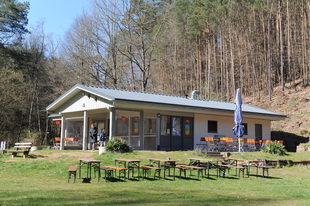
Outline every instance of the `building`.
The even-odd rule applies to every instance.
[[[207,136],[211,136],[218,138],[223,136],[234,137],[232,129],[234,125],[234,114],[235,104],[228,102],[195,99],[193,93],[191,98],[157,94],[121,90],[77,84],[48,106],[47,109],[50,118],[61,124],[61,149],[64,149],[67,143],[66,139],[72,140],[84,150],[90,149],[90,141],[88,133],[91,122],[98,126],[98,131],[104,128],[107,132],[109,139],[119,137],[126,140],[133,148],[141,150],[193,150],[200,141],[200,137]],[[271,130],[270,132],[271,121],[283,120],[287,116],[244,104],[242,105],[243,115],[243,122],[245,129],[245,138],[266,139],[270,139]]]

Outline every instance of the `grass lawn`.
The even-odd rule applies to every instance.
[[[269,170],[270,178],[265,178],[253,176],[237,179],[233,171],[225,178],[217,178],[214,171],[211,171],[211,177],[198,180],[194,177],[189,179],[182,179],[178,178],[169,180],[132,180],[108,182],[93,180],[89,183],[84,183],[78,178],[75,185],[72,180],[67,184],[68,174],[67,170],[70,165],[78,165],[80,158],[88,158],[102,160],[104,165],[114,165],[113,158],[128,158],[141,160],[143,164],[148,164],[147,158],[170,158],[175,160],[179,163],[188,163],[188,157],[201,157],[197,152],[190,152],[135,151],[127,154],[114,154],[106,153],[102,155],[92,151],[79,151],[67,150],[63,151],[53,150],[38,150],[30,153],[30,158],[24,159],[20,156],[11,159],[10,154],[0,155],[0,205],[310,205],[310,166],[296,166]],[[291,153],[285,157],[269,155],[260,152],[254,153],[234,154],[233,157],[249,159],[258,158],[277,159],[310,160],[310,153]]]

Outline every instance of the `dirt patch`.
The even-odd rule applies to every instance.
[[[57,158],[62,156],[66,156],[75,157],[78,159],[91,159],[95,153],[93,152],[85,153],[84,151],[83,153],[79,152],[69,152],[71,153],[65,152],[56,152],[58,153],[53,153],[49,155],[47,155],[47,158]]]

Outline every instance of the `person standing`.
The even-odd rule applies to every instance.
[[[100,145],[101,146],[105,146],[106,136],[106,130],[104,129],[103,128],[99,137]]]
[[[91,127],[89,132],[90,134],[92,146],[92,149],[94,152],[95,148],[95,144],[97,141],[97,136],[98,132],[96,126],[95,128],[94,124],[91,124]]]

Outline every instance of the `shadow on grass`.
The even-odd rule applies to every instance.
[[[105,178],[100,179],[101,182],[127,182],[123,179],[116,178],[114,177],[112,177],[110,178],[105,179]]]
[[[187,177],[189,176],[185,177],[183,176],[179,177],[181,176],[175,176],[179,179],[186,180],[197,181],[201,181],[202,179],[201,178],[193,177]]]
[[[144,181],[142,180],[154,181],[158,181],[162,178],[154,177],[156,178],[152,177],[146,176],[148,177],[140,177],[140,180]]]
[[[269,176],[257,175],[251,174],[250,177],[264,178],[267,179],[284,179],[282,178]]]
[[[36,159],[37,158],[45,158],[49,156],[39,155],[29,154],[28,158]]]
[[[67,190],[57,191],[56,195],[54,191],[40,194],[40,195],[33,196],[30,191],[16,192],[12,198],[5,198],[5,200],[0,201],[1,204],[6,205],[144,205],[148,204],[153,205],[257,205],[266,204],[264,205],[279,203],[284,203],[284,200],[280,200],[276,198],[258,197],[251,197],[232,198],[232,196],[226,195],[214,196],[206,195],[196,198],[191,194],[186,191],[179,191],[179,193],[170,193],[169,195],[161,193],[151,193],[147,195],[141,195],[141,193],[133,191],[105,191],[105,197],[112,197],[110,198],[103,198],[103,196],[98,193],[102,191],[97,191],[98,195],[97,196],[91,195],[80,195],[80,193],[73,194]],[[49,194],[53,193],[53,195]]]

